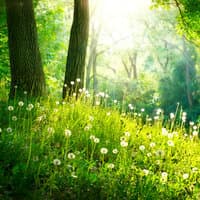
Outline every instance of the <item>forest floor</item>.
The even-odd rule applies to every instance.
[[[152,199],[200,199],[200,158],[199,125],[192,122],[186,128],[185,123],[186,113],[176,113],[163,123],[163,110],[158,109],[151,118],[142,110],[134,111],[129,110],[125,113],[120,113],[116,102],[110,107],[106,107],[106,99],[102,98],[94,107],[89,98],[84,94],[77,100],[72,98],[69,102],[50,99],[38,102],[32,102],[25,99],[1,106],[2,114],[8,121],[3,121],[0,131],[0,199],[92,199],[131,199]]]

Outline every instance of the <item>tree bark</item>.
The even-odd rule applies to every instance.
[[[75,86],[76,89],[84,87],[85,62],[86,55],[89,30],[89,4],[88,0],[74,0],[74,13],[72,26],[70,36],[69,46],[67,59],[65,76],[63,90],[63,98],[65,98],[67,94],[67,90],[69,90],[69,95],[71,96],[73,92],[74,86],[69,83],[72,81],[76,82],[76,78],[80,78],[81,80],[82,81]]]
[[[11,78],[11,84],[9,97],[12,99],[15,95],[20,96],[24,95],[24,91],[26,91],[28,96],[32,97],[36,97],[44,95],[45,89],[45,81],[39,49],[37,37],[37,33],[36,24],[34,16],[34,11],[33,4],[32,0],[5,0],[6,6],[7,19],[8,33],[8,41],[10,58]]]

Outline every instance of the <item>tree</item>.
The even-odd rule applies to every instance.
[[[75,81],[78,79],[82,80],[76,88],[80,88],[83,87],[84,83],[85,66],[85,62],[87,46],[89,31],[89,4],[88,0],[74,0],[74,13],[72,26],[70,36],[69,46],[67,58],[65,77],[64,81],[63,92],[63,98],[65,98],[67,94],[67,89],[69,89],[69,95],[72,95],[73,90],[73,86],[70,81]]]
[[[158,7],[158,6],[169,7],[176,7],[179,13],[178,18],[179,23],[178,26],[178,30],[187,37],[187,39],[191,40],[192,42],[198,46],[200,45],[200,25],[199,27],[200,21],[200,5],[199,0],[152,0],[153,4],[153,6]]]
[[[7,21],[8,31],[8,41],[10,58],[11,76],[10,98],[12,98],[16,95],[21,96],[25,90],[28,96],[33,97],[37,97],[43,95],[45,91],[45,80],[43,71],[42,66],[41,58],[38,45],[37,36],[36,24],[34,16],[33,0],[5,0],[6,4]],[[16,92],[16,87],[17,85],[17,94]]]

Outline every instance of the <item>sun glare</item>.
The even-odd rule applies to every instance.
[[[150,0],[91,0],[91,5],[96,6],[96,9],[95,14],[97,23],[100,23],[104,33],[103,34],[101,29],[103,43],[111,43],[114,41],[118,41],[122,39],[125,41],[121,42],[121,46],[127,47],[126,46],[131,42],[122,38],[125,38],[129,36],[131,32],[135,31],[133,25],[138,20],[148,15],[148,9],[150,4]],[[140,31],[138,27],[139,27],[137,24],[137,30]]]

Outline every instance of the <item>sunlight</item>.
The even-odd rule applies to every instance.
[[[128,39],[130,36],[132,32],[141,32],[141,31],[138,25],[138,21],[142,19],[143,17],[148,15],[149,5],[150,7],[150,1],[148,0],[123,0],[125,1],[119,0],[97,0],[90,3],[95,6],[97,6],[97,11],[95,12],[95,16],[97,23],[100,23],[102,28],[103,33],[102,36],[101,40],[103,40],[103,42],[101,43],[108,44],[112,44],[114,40],[118,42],[118,41],[122,40],[122,42],[119,42],[120,46],[124,48],[128,47],[130,44],[130,40]],[[137,26],[137,29],[134,29],[134,26]]]

